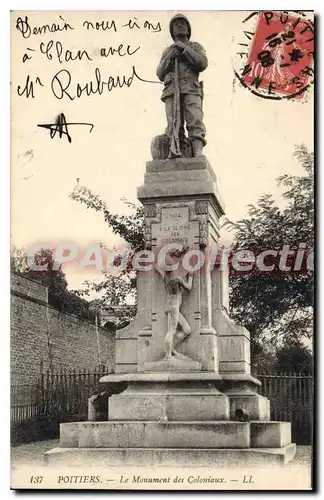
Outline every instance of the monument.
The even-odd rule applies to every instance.
[[[191,41],[191,26],[185,16],[177,15],[170,21],[170,31],[174,43],[164,51],[156,73],[165,84],[162,96],[166,108],[167,124],[166,132],[152,141],[152,161],[147,162],[143,186],[138,187],[138,198],[145,207],[145,232],[146,252],[154,255],[154,263],[145,270],[137,272],[138,312],[132,324],[116,333],[116,354],[115,373],[101,378],[102,385],[121,384],[127,388],[109,398],[108,421],[94,421],[60,424],[60,447],[46,453],[47,462],[54,463],[71,458],[73,464],[99,461],[101,465],[155,465],[240,466],[285,464],[294,457],[296,448],[291,441],[291,423],[270,421],[270,401],[258,393],[261,383],[250,372],[250,333],[243,327],[235,324],[228,316],[228,271],[216,265],[211,265],[211,248],[216,248],[219,240],[220,219],[224,213],[224,204],[218,191],[216,175],[202,151],[206,143],[203,119],[203,87],[198,81],[199,73],[207,67],[207,58],[203,46]]]

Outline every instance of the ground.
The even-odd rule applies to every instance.
[[[43,465],[42,458],[43,453],[51,449],[59,446],[59,439],[51,440],[31,443],[13,447],[11,449],[11,461],[12,467],[18,467],[24,465]],[[307,467],[311,467],[311,452],[312,454],[311,446],[297,446],[297,452],[295,458],[285,467],[290,467],[303,465]]]

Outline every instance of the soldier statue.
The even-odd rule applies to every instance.
[[[203,92],[202,84],[199,80],[199,73],[205,70],[208,64],[205,50],[199,43],[190,41],[191,27],[187,18],[183,14],[178,14],[171,19],[169,27],[171,36],[175,42],[163,52],[162,57],[157,69],[157,77],[164,83],[164,87],[161,99],[165,103],[167,122],[166,134],[170,142],[169,158],[183,156],[182,146],[186,141],[184,127],[185,122],[188,135],[188,140],[191,146],[191,156],[198,156],[202,154],[202,148],[206,144],[205,135],[206,131],[203,121],[203,112],[202,108]]]

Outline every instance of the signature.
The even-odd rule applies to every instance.
[[[55,123],[49,124],[39,124],[36,126],[51,130],[50,131],[50,137],[53,138],[58,134],[60,139],[65,135],[70,143],[73,142],[67,126],[76,125],[82,125],[90,127],[90,134],[95,126],[91,123],[81,122],[73,122],[67,123],[64,113],[60,113],[57,117]]]

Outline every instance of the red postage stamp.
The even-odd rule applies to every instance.
[[[239,76],[241,83],[257,95],[274,99],[293,98],[301,98],[314,79],[314,70],[313,66],[314,56],[314,23],[301,13],[264,11],[259,13],[254,33],[244,32],[251,41],[247,60]]]

